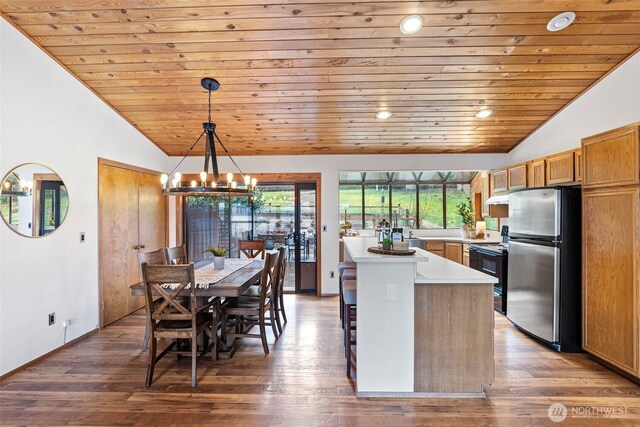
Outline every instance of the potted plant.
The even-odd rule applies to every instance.
[[[226,248],[216,247],[217,248],[212,247],[205,250],[205,253],[209,253],[213,255],[214,259],[214,267],[216,270],[220,270],[224,269],[224,262],[226,254],[230,251]]]
[[[382,246],[383,250],[391,250],[392,244],[392,240],[389,238],[384,238],[382,242]]]
[[[458,212],[461,217],[463,225],[461,227],[461,233],[463,238],[469,237],[469,232],[473,227],[475,220],[475,213],[473,210],[471,198],[469,197],[466,202],[462,202],[457,205]]]

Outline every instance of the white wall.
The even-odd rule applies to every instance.
[[[508,154],[484,155],[472,155],[444,154],[442,155],[344,155],[238,157],[234,159],[245,173],[292,173],[297,172],[322,173],[321,184],[321,223],[327,225],[327,232],[321,234],[322,242],[321,256],[322,264],[322,293],[326,295],[338,293],[338,279],[330,279],[330,271],[335,271],[338,260],[339,206],[338,185],[339,171],[388,171],[411,170],[483,170],[506,166]],[[181,173],[199,173],[203,166],[203,157],[187,158],[180,168]],[[221,172],[238,172],[225,156],[219,160]],[[169,162],[173,167],[181,158],[174,158]],[[218,123],[220,129],[224,129],[224,123]]]
[[[581,138],[640,121],[640,52],[638,52],[558,114],[546,123],[518,146],[509,153],[509,164],[526,161],[539,157],[577,148],[581,145]]]
[[[167,158],[163,153],[74,78],[4,20],[0,20],[0,177],[21,163],[36,162],[47,165],[63,179],[68,188],[70,201],[68,216],[58,230],[44,238],[25,238],[13,232],[4,224],[0,224],[0,374],[3,374],[63,344],[62,320],[71,319],[71,324],[67,331],[68,341],[96,328],[98,321],[98,251],[97,158],[102,157],[157,170],[165,169]],[[48,327],[47,314],[56,312],[57,324]],[[87,243],[79,244],[79,232],[86,232]]]

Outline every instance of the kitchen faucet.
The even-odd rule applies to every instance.
[[[411,229],[409,232],[409,238],[413,238],[413,232]]]

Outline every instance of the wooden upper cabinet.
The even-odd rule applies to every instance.
[[[574,168],[575,170],[574,175],[575,181],[581,181],[582,179],[582,168],[583,170],[582,161],[582,151],[583,150],[579,149],[574,151]]]
[[[533,188],[540,187],[544,187],[546,184],[546,163],[544,159],[532,161],[529,165],[529,176],[528,187]]]
[[[508,182],[508,178],[507,169],[502,170],[496,170],[491,172],[491,194],[501,193],[509,191]]]
[[[522,164],[517,166],[511,167],[508,170],[508,189],[513,190],[527,188],[527,164]]]
[[[582,139],[583,171],[583,188],[593,188],[611,186],[629,185],[640,184],[640,160],[639,123],[627,126],[586,138]]]
[[[571,152],[563,153],[557,155],[551,156],[546,159],[546,185],[550,186],[560,184],[572,182],[574,181],[574,154],[572,150]]]

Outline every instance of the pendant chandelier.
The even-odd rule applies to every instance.
[[[182,159],[170,173],[161,175],[162,192],[166,195],[187,196],[203,196],[218,197],[222,196],[245,197],[253,197],[257,180],[243,173],[219,138],[216,132],[216,124],[211,121],[211,92],[219,89],[220,85],[218,81],[212,78],[203,78],[200,85],[208,91],[208,121],[202,124],[203,131]],[[204,167],[200,175],[200,181],[183,182],[181,173],[176,170],[192,151],[205,134],[206,138]],[[220,181],[215,144],[216,140],[241,175],[240,185],[236,182],[232,173],[226,173],[226,181]],[[213,180],[209,182],[209,163],[211,163]],[[169,180],[172,175],[173,179]]]

